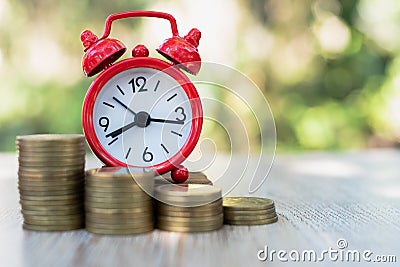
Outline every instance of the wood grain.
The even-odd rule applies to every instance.
[[[293,155],[278,155],[268,179],[256,194],[274,199],[279,217],[278,223],[264,226],[225,226],[219,231],[200,234],[173,233],[156,230],[148,234],[133,236],[100,236],[91,234],[83,230],[56,233],[36,232],[22,230],[22,217],[19,211],[17,183],[17,159],[15,154],[0,154],[2,165],[0,172],[0,250],[1,266],[58,266],[175,266],[279,266],[284,264],[277,260],[273,262],[260,262],[257,258],[257,252],[267,245],[269,249],[282,250],[295,250],[313,249],[318,252],[330,247],[337,248],[336,243],[339,238],[344,238],[348,243],[348,249],[371,250],[376,254],[397,255],[397,263],[388,265],[397,267],[400,257],[400,152],[396,150],[377,150],[341,153],[317,153]],[[234,168],[243,160],[241,156],[236,156],[231,159],[223,155],[217,157],[212,167],[205,172],[215,185],[225,186],[226,181],[221,181],[216,178],[227,161],[233,161],[232,173],[240,174],[243,170]],[[230,194],[248,194],[248,181],[244,179]],[[99,167],[100,163],[92,157],[88,157],[87,168]],[[284,265],[309,266],[309,263],[297,263],[289,262]],[[346,266],[361,265],[353,262],[342,264]],[[326,261],[318,266],[328,266],[332,262]],[[250,159],[249,166],[257,161]],[[269,167],[266,163],[265,170]],[[341,263],[332,264],[337,266]]]

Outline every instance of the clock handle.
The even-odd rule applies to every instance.
[[[178,31],[177,24],[175,18],[171,15],[167,13],[154,11],[129,11],[125,12],[117,13],[111,15],[107,17],[104,32],[100,40],[108,37],[110,33],[111,29],[111,25],[113,21],[121,19],[137,17],[153,17],[165,19],[169,21],[171,26],[172,35],[175,36],[179,36]]]

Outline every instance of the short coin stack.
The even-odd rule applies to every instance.
[[[45,231],[62,231],[82,228],[84,224],[83,193],[84,189],[85,147],[85,140],[83,135],[66,134],[60,135],[44,134],[40,135],[17,136],[17,140],[19,168],[18,173],[19,180],[18,185],[20,196],[20,202],[24,219],[23,228],[30,230]]]
[[[226,224],[237,225],[256,225],[269,224],[278,221],[278,218],[275,209],[274,203],[271,199],[252,197],[225,197],[223,200],[224,215],[224,219]]]
[[[217,230],[223,226],[223,214],[221,189],[211,185],[198,184],[178,185],[169,184],[157,186],[155,190],[155,196],[157,200],[157,227],[162,230],[180,232],[203,232]]]
[[[154,229],[154,223],[153,204],[151,196],[154,188],[154,172],[150,172],[143,169],[131,169],[123,167],[105,167],[97,169],[93,169],[86,172],[85,201],[86,223],[86,229],[90,232],[97,234],[122,235],[127,234],[137,234],[147,232]]]

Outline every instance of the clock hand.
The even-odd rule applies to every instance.
[[[131,109],[118,99],[115,97],[113,97],[114,100],[123,107],[129,111],[133,114],[136,115],[136,112],[135,112]]]
[[[184,124],[184,121],[174,120],[166,120],[164,119],[152,118],[151,117],[148,119],[152,122],[168,123],[173,124]]]
[[[119,135],[128,130],[136,125],[136,122],[132,122],[106,135],[106,139],[107,138],[111,136],[113,138],[117,137]]]

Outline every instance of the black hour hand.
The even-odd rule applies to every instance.
[[[132,122],[106,135],[106,138],[110,137],[114,138],[118,136],[124,132],[128,130],[136,125],[136,122]]]

